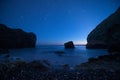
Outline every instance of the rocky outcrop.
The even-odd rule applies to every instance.
[[[64,43],[65,50],[66,49],[71,49],[75,48],[73,41],[71,41]]]
[[[108,52],[112,54],[116,53],[116,52],[120,54],[120,43],[114,43],[116,44],[111,44],[108,48]]]
[[[3,24],[0,24],[0,47],[1,49],[5,49],[20,48],[24,48],[35,47],[36,41],[36,35],[33,33],[32,32],[28,33],[23,31],[24,30],[18,29],[12,29]]]
[[[120,24],[115,24],[115,25],[108,29],[107,34],[108,34],[107,38],[108,36],[107,44],[108,42],[108,52],[112,53],[113,52],[120,52]]]
[[[0,54],[4,54],[9,53],[9,50],[7,49],[0,49]]]
[[[87,38],[87,43],[86,47],[89,48],[107,48],[114,44],[120,43],[120,6],[117,11],[111,15],[106,19],[103,21],[91,32],[90,33]]]
[[[104,48],[108,47],[107,46],[105,42],[98,41],[92,40],[94,41],[89,41],[91,42],[87,43],[86,47],[89,48],[94,49],[95,48],[99,49]]]

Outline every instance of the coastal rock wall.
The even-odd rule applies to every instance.
[[[23,31],[24,30],[18,29],[12,29],[3,24],[0,24],[0,48],[5,49],[18,48],[22,48],[35,47],[36,41],[36,35],[33,33],[32,32],[28,33]]]
[[[86,47],[89,48],[107,48],[114,43],[120,43],[120,7],[119,7],[116,12],[111,15],[106,19],[103,21],[91,32],[90,33],[87,38],[87,43]]]

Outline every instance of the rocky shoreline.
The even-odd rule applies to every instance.
[[[90,58],[88,61],[88,62],[78,65],[75,66],[74,69],[70,69],[69,67],[64,66],[64,68],[62,69],[53,69],[52,70],[51,65],[44,61],[44,62],[37,61],[29,62],[29,63],[24,61],[20,61],[10,62],[1,62],[0,65],[0,80],[120,80],[120,75],[119,77],[120,71],[120,54],[115,54],[111,55],[100,56],[97,58]],[[69,66],[68,64],[67,66]]]
[[[119,76],[120,72],[116,71],[117,72],[106,71],[108,70],[97,69],[99,70],[89,70],[73,71],[69,71],[59,70],[61,71],[57,70],[55,71],[41,72],[37,70],[28,70],[30,71],[25,70],[18,73],[15,73],[5,77],[6,78],[1,78],[1,80],[119,80],[120,78]],[[12,75],[14,76],[11,76]]]

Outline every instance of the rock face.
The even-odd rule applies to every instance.
[[[103,21],[91,32],[90,33],[87,38],[87,42],[88,42],[86,46],[88,48],[108,48],[114,44],[116,44],[120,43],[120,6],[117,11],[108,17],[108,18]]]
[[[65,50],[66,49],[71,49],[75,48],[75,47],[72,41],[71,41],[64,43]]]
[[[36,41],[36,35],[35,34],[30,32],[31,33],[27,33],[20,29],[13,29],[9,28],[5,25],[4,24],[0,24],[0,48],[3,49],[7,49],[18,48],[22,48],[35,47]]]
[[[108,29],[107,33],[110,35],[107,36],[109,40],[107,40],[108,46],[108,50],[110,53],[115,52],[120,52],[120,24],[115,24],[115,25]]]
[[[9,53],[9,50],[7,49],[0,49],[0,55],[1,53],[4,54]]]
[[[114,43],[116,44],[111,44],[108,48],[108,52],[112,54],[115,52],[120,53],[120,43]]]

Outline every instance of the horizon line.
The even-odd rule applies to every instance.
[[[61,45],[61,46],[65,44],[35,44],[39,46],[40,45],[46,46],[53,45],[59,45],[57,46]],[[87,44],[75,44],[73,45],[77,46],[81,45],[79,46],[85,45]]]

